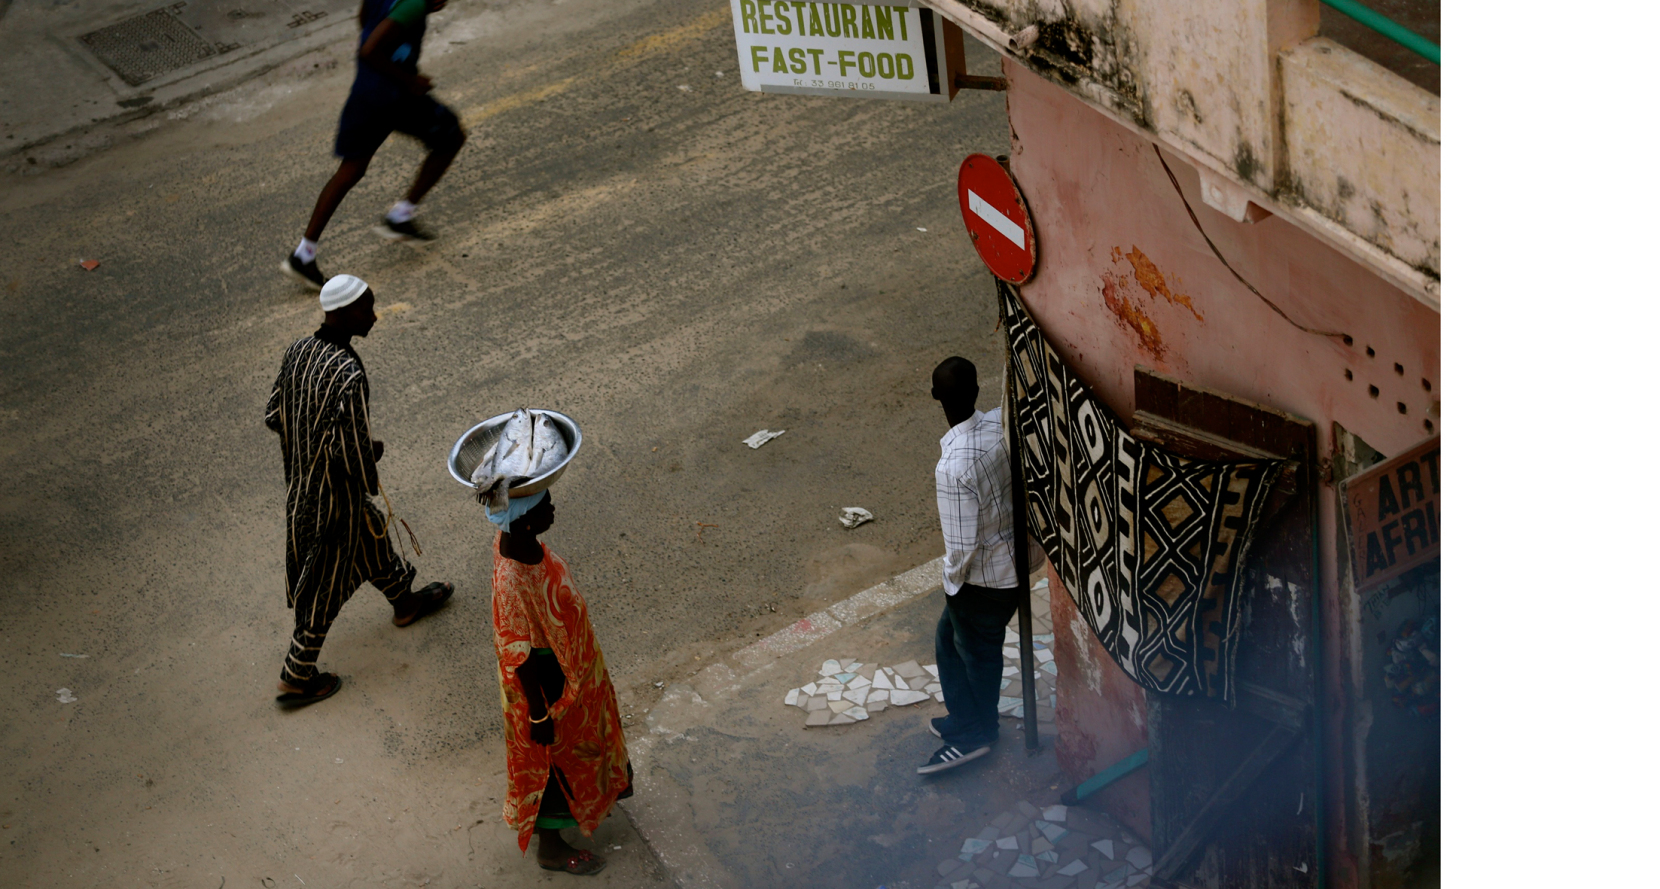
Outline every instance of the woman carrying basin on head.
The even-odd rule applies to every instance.
[[[539,837],[537,861],[542,868],[586,875],[597,873],[605,866],[604,858],[566,843],[560,831],[573,826],[589,837],[619,799],[632,795],[632,772],[622,732],[615,692],[588,616],[587,604],[572,584],[567,564],[536,538],[554,523],[555,509],[547,490],[527,496],[508,500],[504,511],[487,511],[488,519],[498,527],[492,576],[494,633],[506,731],[508,791],[504,801],[504,821],[518,831],[521,853],[527,849],[532,831]]]

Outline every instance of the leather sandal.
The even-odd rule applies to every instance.
[[[543,862],[539,857],[537,863],[543,869],[570,873],[574,875],[594,875],[603,870],[607,863],[605,859],[588,850],[577,850],[572,854],[558,858],[551,864]]]
[[[454,592],[454,585],[450,583],[433,582],[420,590],[410,593],[414,598],[414,604],[408,612],[400,612],[395,608],[393,621],[394,625],[401,628],[409,626],[424,616],[437,610],[445,604]]]
[[[339,676],[332,673],[319,673],[298,687],[302,690],[295,692],[284,692],[278,695],[276,700],[279,705],[289,709],[301,707],[326,699],[336,693],[344,683]]]

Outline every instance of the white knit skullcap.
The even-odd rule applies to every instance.
[[[326,312],[331,312],[349,305],[359,298],[368,289],[368,285],[360,278],[346,274],[340,274],[329,279],[321,289],[320,298],[321,308]]]

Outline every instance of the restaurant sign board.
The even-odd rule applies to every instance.
[[[1441,525],[1439,436],[1434,437],[1399,455],[1344,480],[1342,499],[1346,514],[1351,559],[1357,592],[1364,592],[1440,556]]]
[[[824,2],[797,0],[730,0],[743,85],[751,91],[805,95],[851,96],[933,102],[948,102],[953,92],[947,62],[946,23],[930,10],[914,7],[911,2]]]

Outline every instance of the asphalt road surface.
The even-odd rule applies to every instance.
[[[171,114],[148,133],[63,168],[0,180],[0,789],[0,884],[24,886],[469,886],[544,882],[501,822],[501,722],[488,627],[491,526],[442,464],[453,439],[476,420],[523,405],[559,408],[583,424],[585,447],[555,490],[559,521],[545,539],[572,564],[634,731],[662,681],[941,552],[931,478],[945,421],[927,393],[928,370],[949,353],[975,359],[992,402],[1002,360],[990,282],[964,235],[955,202],[955,168],[967,152],[1008,150],[1002,95],[967,91],[950,105],[758,95],[742,90],[726,3],[575,0],[530,6],[458,2],[435,19],[424,66],[473,137],[421,213],[442,239],[422,248],[380,241],[370,227],[408,182],[420,152],[395,137],[345,204],[321,244],[324,272],[354,272],[375,287],[383,320],[359,347],[372,383],[373,435],[388,442],[381,473],[394,507],[420,535],[420,579],[456,582],[454,605],[404,631],[371,586],[347,604],[321,656],[347,683],[334,699],[289,715],[271,700],[292,619],[283,602],[282,479],[277,442],[260,419],[283,348],[318,324],[315,296],[275,273],[332,167],[333,128],[350,79],[349,44],[304,57],[261,79]],[[650,883],[649,853],[628,849],[614,871]],[[841,506],[867,507],[877,520],[848,532],[835,519]],[[788,432],[756,451],[739,442],[761,428]],[[970,68],[990,74],[996,62],[970,40]]]

